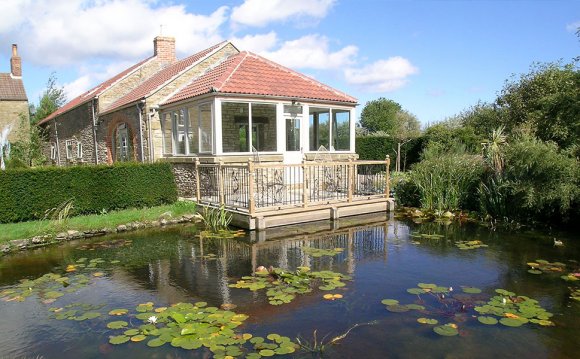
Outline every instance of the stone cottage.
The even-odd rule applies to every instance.
[[[5,131],[8,133],[7,138],[9,142],[14,142],[28,139],[29,119],[29,108],[27,96],[24,87],[22,79],[22,61],[18,53],[17,44],[12,44],[12,53],[10,61],[10,73],[0,73],[0,134]]]

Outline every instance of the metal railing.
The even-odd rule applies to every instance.
[[[286,208],[304,207],[339,202],[350,202],[376,198],[387,198],[390,190],[389,171],[390,160],[387,156],[386,161],[344,161],[310,162],[304,161],[300,164],[256,163],[251,160],[244,164],[218,164],[195,163],[196,179],[196,195],[199,202],[248,212],[252,214],[261,211]]]

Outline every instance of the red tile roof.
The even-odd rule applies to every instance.
[[[230,57],[218,65],[210,69],[204,74],[194,79],[187,85],[164,102],[163,105],[172,103],[211,92],[231,93],[296,98],[301,98],[318,100],[356,103],[357,99],[323,84],[313,79],[264,58],[256,54],[245,51]]]
[[[27,101],[27,96],[24,87],[23,82],[21,78],[16,78],[12,77],[10,73],[0,73],[0,100],[6,100]]]
[[[98,96],[116,82],[134,71],[143,65],[150,60],[154,58],[154,55],[130,67],[118,74],[79,96],[70,101],[51,114],[41,121],[40,120],[39,125],[47,122],[56,117],[77,107],[82,104],[87,102]]]
[[[224,41],[179,61],[167,67],[151,77],[130,92],[113,103],[106,109],[102,112],[105,113],[109,112],[142,99],[151,94],[183,72],[187,70],[200,61],[206,58],[216,51],[225,46],[228,42]]]

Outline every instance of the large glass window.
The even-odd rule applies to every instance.
[[[332,109],[332,116],[333,119],[332,124],[332,138],[333,146],[334,150],[339,151],[346,151],[350,150],[350,110],[344,110]]]
[[[132,147],[131,143],[130,132],[128,127],[126,123],[120,123],[116,128],[114,132],[112,142],[113,158],[115,162],[124,162],[129,161],[133,159]]]
[[[199,130],[198,132],[199,115],[198,108],[193,106],[188,108],[186,113],[187,117],[187,122],[188,144],[189,154],[193,154],[198,153],[199,149]]]
[[[300,151],[300,118],[286,118],[286,151]]]
[[[200,152],[203,153],[212,152],[212,146],[213,142],[212,137],[212,109],[211,104],[204,104],[199,106],[199,125],[200,147]]]
[[[163,154],[173,154],[172,145],[172,136],[173,138],[172,129],[173,129],[171,117],[171,112],[162,114],[161,120],[161,124],[163,136]]]
[[[174,126],[174,134],[175,154],[181,155],[185,155],[186,151],[187,131],[185,117],[185,111],[186,110],[183,109],[173,112]]]
[[[276,151],[277,147],[276,136],[276,105],[271,104],[222,102],[222,134],[223,152],[250,152],[254,149],[258,151]]]
[[[317,151],[322,146],[328,150],[330,150],[330,109],[310,108],[309,117],[309,133],[310,151]]]

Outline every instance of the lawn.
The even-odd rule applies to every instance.
[[[119,225],[137,221],[141,222],[146,221],[158,220],[161,215],[165,213],[170,213],[172,217],[177,217],[187,214],[195,213],[196,208],[196,204],[192,202],[182,202],[180,201],[173,204],[148,208],[119,210],[101,214],[75,216],[60,222],[53,220],[42,220],[16,223],[0,224],[0,243],[4,243],[11,240],[30,238],[36,236],[48,234],[53,234],[71,229],[81,231],[115,227]]]

